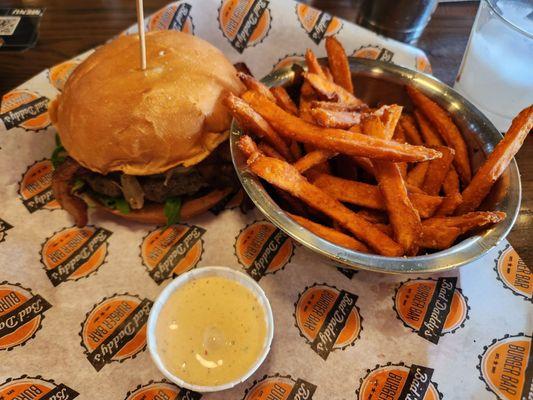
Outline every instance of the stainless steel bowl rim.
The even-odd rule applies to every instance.
[[[508,234],[518,217],[521,198],[521,185],[518,167],[514,158],[509,165],[510,180],[509,191],[503,203],[507,204],[506,208],[500,209],[508,214],[506,219],[481,234],[470,237],[445,250],[426,255],[411,257],[390,257],[363,253],[344,248],[321,238],[301,226],[285,214],[283,210],[272,200],[257,177],[248,170],[236,145],[241,133],[235,121],[232,121],[230,137],[232,158],[238,176],[244,188],[258,209],[276,226],[292,238],[306,247],[345,267],[387,273],[422,273],[449,270],[475,261],[500,243]],[[490,137],[491,143],[486,144],[485,151],[492,151],[493,146],[502,139],[502,135],[494,126],[476,107],[454,90],[434,77],[393,64],[379,61],[349,57],[350,67],[355,74],[361,74],[377,78],[393,80],[404,84],[408,82],[433,97],[438,94],[440,99],[448,103],[452,109],[460,110],[468,116],[468,120]],[[272,72],[263,78],[262,82],[269,86],[278,86],[290,81],[294,74],[292,65]]]

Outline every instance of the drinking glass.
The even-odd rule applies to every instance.
[[[481,0],[478,11],[454,87],[484,113],[500,131],[506,131],[510,125],[512,118],[522,109],[533,103],[533,0]]]

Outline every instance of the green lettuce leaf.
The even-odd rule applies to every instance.
[[[167,219],[167,226],[175,224],[180,221],[181,207],[182,203],[181,198],[177,197],[171,197],[166,200],[164,208],[164,213]]]

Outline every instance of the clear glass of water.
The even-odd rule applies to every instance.
[[[512,118],[522,109],[533,103],[533,0],[481,0],[477,15],[454,87],[484,113],[500,131],[506,131],[510,125]]]

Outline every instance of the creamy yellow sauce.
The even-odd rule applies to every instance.
[[[156,327],[156,338],[158,351],[165,366],[174,375],[191,384],[206,386],[216,386],[231,382],[245,374],[257,360],[264,346],[266,335],[266,325],[265,312],[255,295],[247,288],[241,284],[223,277],[212,276],[198,278],[190,281],[175,291],[162,308]]]

